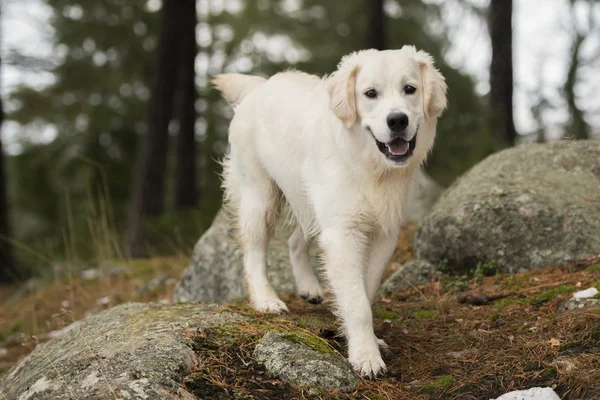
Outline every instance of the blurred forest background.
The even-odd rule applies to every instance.
[[[513,0],[476,1],[472,0],[186,0],[148,0],[36,0],[50,11],[49,26],[42,27],[51,43],[51,55],[37,56],[7,43],[12,33],[4,22],[15,16],[5,12],[18,0],[2,0],[2,65],[31,78],[2,90],[4,156],[0,163],[0,283],[23,278],[67,263],[74,266],[97,265],[116,259],[180,253],[188,254],[221,205],[218,161],[227,150],[227,129],[231,111],[209,83],[210,76],[223,71],[253,73],[268,76],[291,67],[320,75],[332,72],[342,55],[363,48],[397,48],[409,43],[432,54],[449,85],[449,107],[440,120],[435,148],[426,168],[434,179],[446,186],[481,159],[502,148],[528,142],[599,137],[599,107],[588,99],[599,92],[597,73],[600,67],[600,2],[591,0],[556,0],[543,2],[557,4],[569,16],[555,29],[565,51],[557,85],[550,86],[541,67],[555,61],[539,59],[540,71],[529,78],[528,107],[532,123],[529,131],[517,132],[514,121],[513,40],[528,41],[529,37],[513,38]],[[486,27],[473,40],[484,41],[489,51],[489,70],[483,80],[468,70],[469,58],[480,55],[452,53],[456,40],[464,40],[464,24]],[[30,24],[41,23],[31,16]]]

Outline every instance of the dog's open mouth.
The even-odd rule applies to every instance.
[[[389,160],[400,163],[405,161],[411,157],[416,145],[417,132],[413,138],[409,142],[401,138],[397,138],[389,142],[385,143],[378,141],[373,134],[374,139],[380,152],[386,156]]]

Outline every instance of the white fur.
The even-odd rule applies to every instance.
[[[289,204],[298,227],[290,239],[290,256],[299,293],[310,300],[324,294],[308,263],[308,246],[312,238],[318,238],[325,263],[325,273],[335,297],[336,310],[347,336],[349,359],[356,370],[364,376],[374,376],[386,369],[378,348],[385,344],[374,335],[371,306],[377,291],[382,273],[392,254],[403,218],[403,210],[413,173],[424,161],[433,144],[437,118],[446,105],[446,85],[442,76],[434,67],[430,56],[408,45],[399,50],[389,51],[366,50],[344,57],[333,74],[323,79],[300,72],[279,73],[265,82],[262,78],[231,74],[219,75],[214,82],[236,108],[229,132],[230,152],[224,162],[224,186],[227,206],[236,219],[240,242],[244,252],[244,268],[250,297],[254,307],[265,312],[285,312],[288,308],[277,296],[266,277],[266,250],[272,228],[284,200]],[[400,164],[389,160],[380,152],[373,137],[384,143],[391,140],[385,117],[394,112],[404,112],[410,119],[406,130],[407,140],[419,133],[412,157]],[[373,87],[379,94],[376,99],[367,98],[363,93]],[[409,96],[403,90],[408,83],[418,90]]]

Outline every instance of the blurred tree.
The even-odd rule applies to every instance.
[[[387,48],[386,18],[384,12],[384,0],[366,0],[366,6],[369,17],[367,32],[366,48],[374,48],[379,50],[383,50]]]
[[[565,136],[576,139],[586,139],[590,137],[591,128],[585,118],[585,112],[578,104],[575,88],[579,81],[579,75],[581,67],[584,62],[582,59],[582,47],[588,38],[597,38],[596,28],[599,21],[594,17],[593,6],[599,0],[569,0],[570,11],[572,24],[571,30],[572,42],[569,57],[567,76],[564,84],[562,90],[566,99],[569,115],[569,120],[565,128]],[[576,11],[577,5],[587,8],[586,19],[583,23],[579,23],[578,17]]]
[[[490,120],[492,130],[505,145],[512,146],[516,143],[517,133],[514,125],[513,114],[513,78],[512,43],[512,0],[491,0],[489,7],[489,28],[492,47],[492,58],[490,68],[490,89],[489,102],[491,119]]]
[[[133,185],[125,246],[128,254],[133,257],[140,257],[146,255],[143,242],[143,224],[145,216],[156,216],[162,214],[164,210],[165,194],[165,184],[169,131],[169,125],[172,119],[179,67],[181,59],[181,44],[184,36],[181,21],[190,11],[190,5],[194,6],[191,11],[195,12],[194,0],[164,1],[161,11],[161,19],[154,74],[148,111],[148,129],[141,142]]]
[[[91,227],[97,225],[94,221],[99,215],[110,216],[110,229],[118,230],[126,219],[131,179],[137,147],[137,136],[145,131],[144,117],[149,91],[146,84],[150,79],[151,58],[155,47],[158,13],[148,7],[145,0],[42,0],[54,11],[51,19],[53,56],[47,60],[13,57],[17,65],[27,69],[33,64],[42,75],[54,77],[44,88],[24,86],[17,88],[9,97],[10,107],[7,118],[20,124],[18,139],[22,149],[20,154],[10,158],[13,213],[19,216],[20,223],[14,225],[17,238],[53,258],[64,256],[66,242],[83,256],[95,250]]]
[[[8,185],[6,179],[4,152],[2,144],[2,139],[0,136],[0,284],[11,282],[19,278],[21,274],[17,267],[14,256],[12,245],[8,240],[12,238],[9,219],[10,217],[8,205]],[[2,99],[0,97],[0,129],[4,121],[4,112]],[[0,71],[2,66],[2,61],[0,58]],[[1,17],[1,9],[0,14]]]
[[[579,58],[582,45],[586,37],[578,31],[574,37],[570,53],[569,67],[567,73],[567,77],[563,89],[567,103],[569,115],[570,115],[568,124],[566,128],[565,136],[577,139],[588,139],[590,127],[585,120],[583,111],[578,107],[576,99],[575,89],[580,62]]]
[[[198,202],[198,188],[196,168],[196,122],[197,118],[196,109],[197,94],[196,85],[195,62],[198,51],[196,37],[197,18],[196,3],[192,1],[184,17],[180,22],[182,28],[181,49],[181,59],[179,67],[179,92],[175,115],[178,121],[179,129],[177,136],[175,180],[175,210],[183,210],[196,206]]]
[[[13,254],[12,244],[7,239],[11,238],[11,233],[9,221],[9,214],[7,196],[7,185],[4,164],[4,152],[2,146],[2,141],[0,137],[0,284],[14,281],[21,275],[17,268]],[[4,114],[2,106],[2,101],[0,98],[0,128],[4,119]]]

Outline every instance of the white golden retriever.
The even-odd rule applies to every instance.
[[[267,278],[266,251],[271,232],[283,202],[288,202],[297,226],[289,240],[290,256],[299,295],[309,302],[318,303],[323,300],[323,290],[310,266],[308,250],[310,241],[317,237],[323,252],[325,273],[335,298],[336,310],[347,338],[349,361],[362,376],[374,376],[386,369],[378,347],[386,345],[374,335],[371,306],[379,286],[382,273],[394,250],[403,218],[403,210],[413,174],[424,161],[434,142],[437,118],[446,106],[446,83],[428,54],[405,45],[398,51],[363,50],[344,57],[333,74],[323,79],[300,72],[279,73],[267,80],[260,77],[237,74],[223,74],[215,77],[214,84],[235,108],[229,131],[230,153],[224,161],[224,184],[226,204],[236,220],[240,243],[244,252],[244,270],[250,298],[256,310],[274,313],[287,312],[287,307],[277,296]]]

